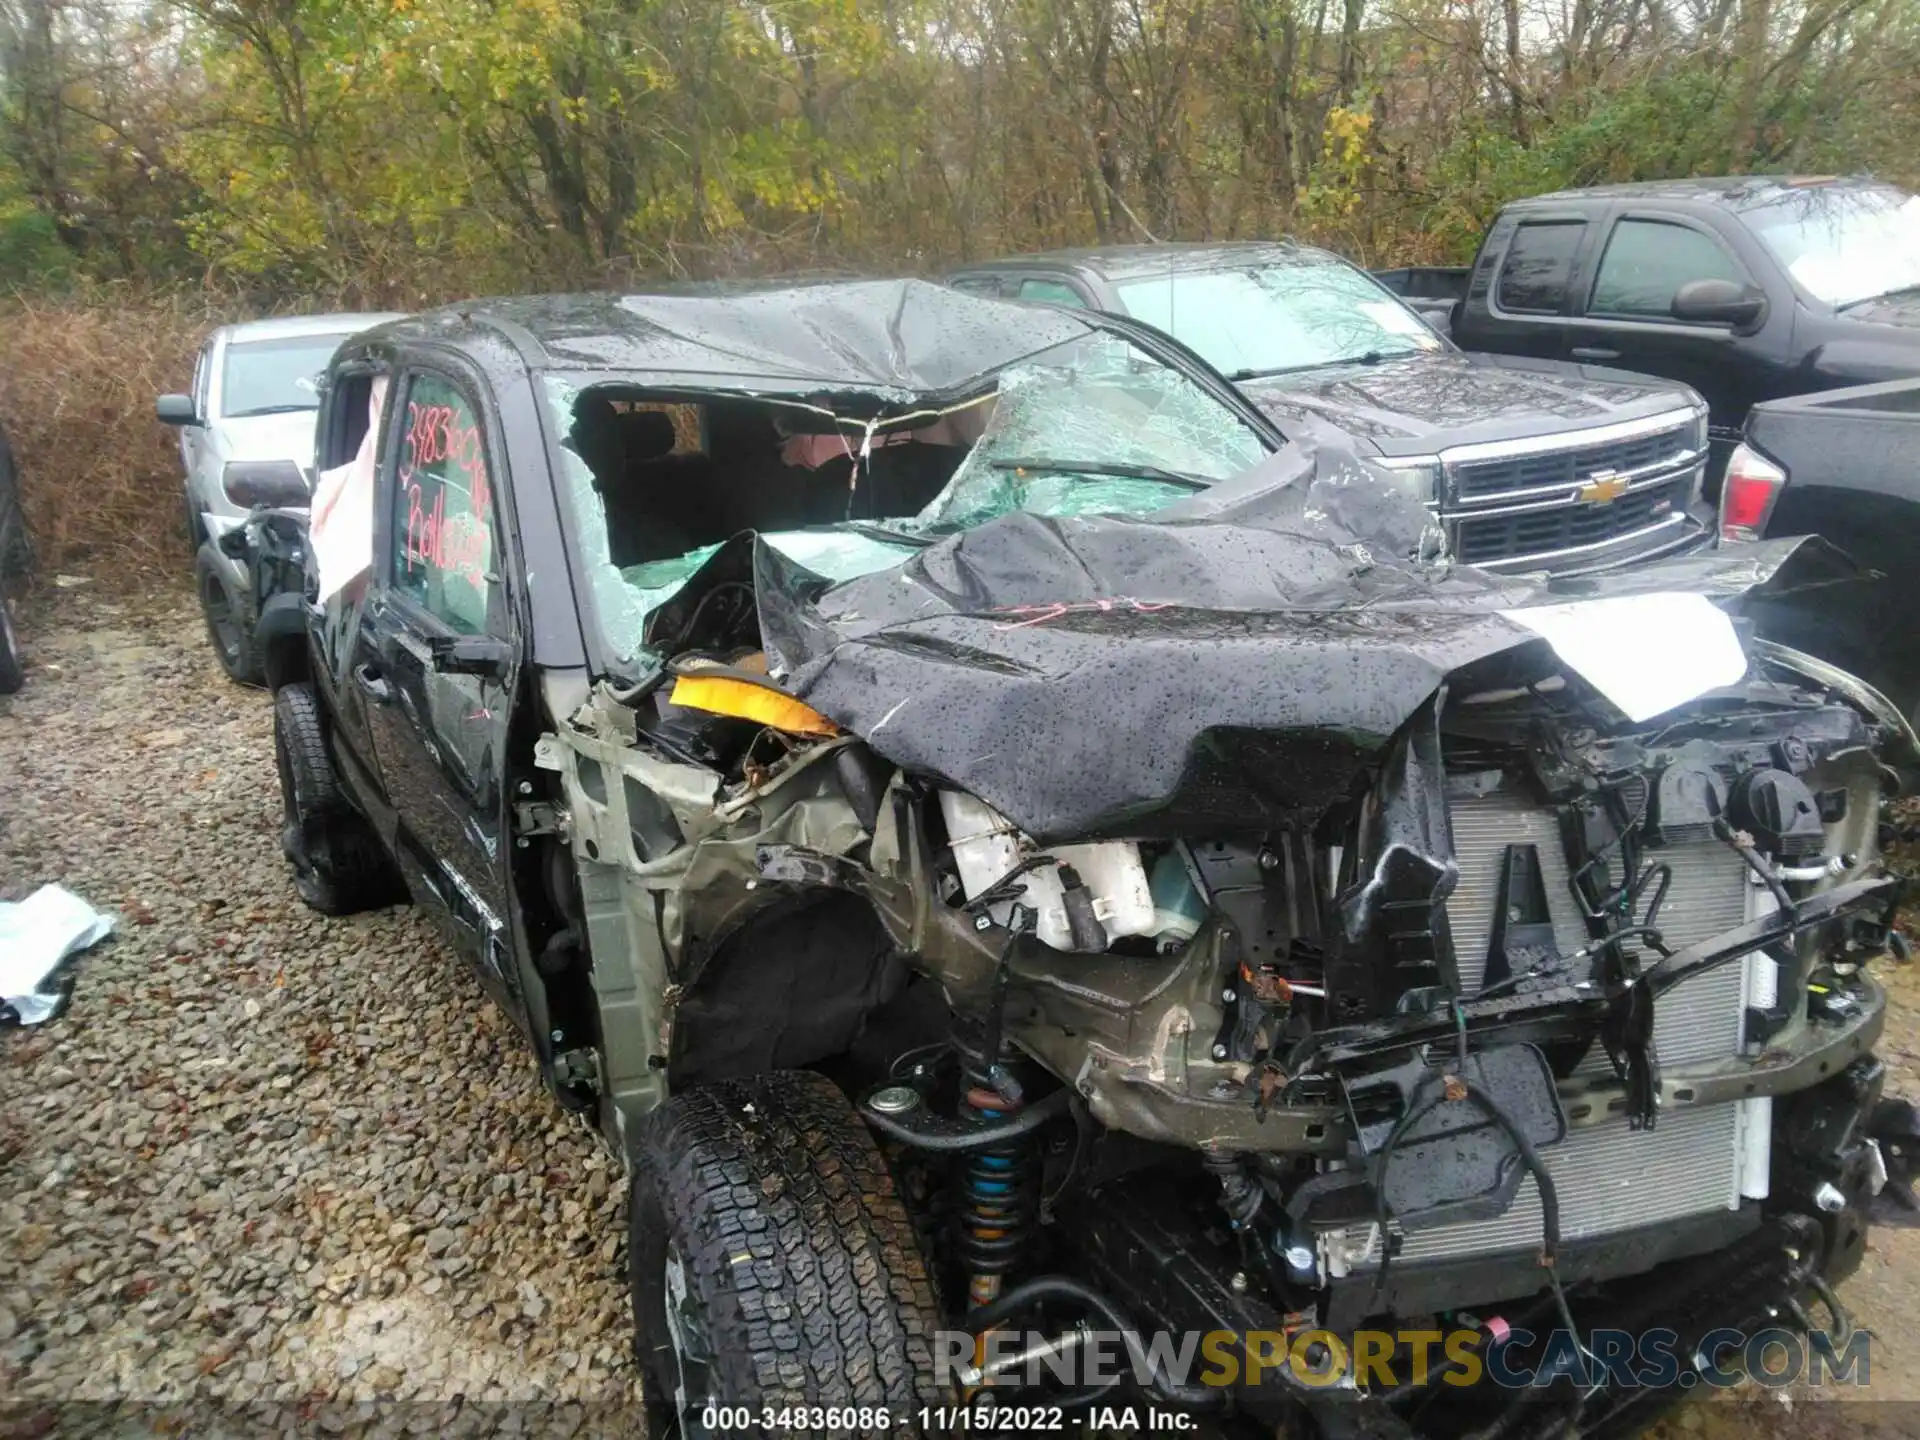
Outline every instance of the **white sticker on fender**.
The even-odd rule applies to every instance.
[[[1739,682],[1748,665],[1730,618],[1703,595],[1682,593],[1654,593],[1503,611],[1504,616],[1546,639],[1560,658],[1636,722],[1651,719],[1714,689]]]

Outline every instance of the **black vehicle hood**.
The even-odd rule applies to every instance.
[[[1452,445],[1526,437],[1651,416],[1690,404],[1692,392],[1671,383],[1611,370],[1446,350],[1420,353],[1371,365],[1351,364],[1241,382],[1240,389],[1283,429],[1297,434],[1301,421],[1318,422],[1369,443],[1387,457],[1429,454]]]
[[[752,533],[736,537],[649,620],[649,631],[676,632],[714,586],[752,579],[769,670],[785,687],[909,772],[939,777],[983,799],[1042,842],[1117,834],[1217,834],[1269,828],[1281,816],[1321,810],[1346,794],[1355,774],[1446,681],[1464,668],[1513,651],[1543,674],[1552,654],[1531,630],[1500,612],[1534,603],[1684,590],[1727,599],[1779,581],[1785,565],[1830,577],[1847,569],[1827,546],[1788,541],[1680,558],[1621,574],[1557,581],[1503,579],[1475,569],[1421,567],[1392,558],[1416,552],[1427,514],[1345,449],[1297,445],[1241,476],[1147,518],[1005,516],[933,544],[901,565],[835,586],[798,567]]]

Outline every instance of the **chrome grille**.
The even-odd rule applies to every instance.
[[[1586,504],[1574,500],[1549,508],[1481,516],[1466,512],[1459,518],[1454,553],[1461,563],[1480,564],[1603,544],[1626,537],[1686,511],[1694,481],[1694,471],[1672,481],[1626,495],[1605,504]]]
[[[1449,807],[1459,881],[1446,907],[1464,994],[1481,987],[1505,846],[1530,843],[1537,847],[1557,944],[1565,952],[1588,945],[1589,936],[1569,884],[1569,870],[1554,813],[1523,795],[1502,789],[1486,796],[1451,797]],[[1745,923],[1747,898],[1744,868],[1737,854],[1716,840],[1704,838],[1673,844],[1650,854],[1672,868],[1672,883],[1657,920],[1668,944],[1676,949],[1712,937]],[[1730,964],[1679,984],[1661,997],[1656,1006],[1655,1047],[1662,1065],[1682,1065],[1727,1057],[1737,1052],[1742,1014],[1740,965]],[[1592,1074],[1611,1068],[1597,1044],[1575,1073]]]
[[[1676,464],[1691,457],[1696,427],[1690,422],[1669,429],[1571,449],[1458,462],[1448,467],[1453,500],[1466,504],[1487,501],[1518,492],[1557,486],[1574,487],[1598,473],[1637,471],[1668,461]]]
[[[1632,1130],[1623,1116],[1571,1130],[1562,1142],[1540,1152],[1560,1198],[1562,1241],[1603,1235],[1738,1206],[1742,1117],[1739,1102],[1679,1110],[1663,1115],[1653,1130]],[[1500,1217],[1412,1231],[1404,1236],[1395,1264],[1537,1248],[1543,1232],[1537,1184],[1530,1175],[1524,1179],[1512,1205]],[[1378,1262],[1377,1232],[1372,1225],[1352,1233],[1365,1237],[1363,1251],[1354,1257],[1355,1268],[1373,1268]]]

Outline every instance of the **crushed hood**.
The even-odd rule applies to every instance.
[[[770,670],[789,690],[908,771],[937,776],[985,800],[1042,843],[1104,835],[1199,834],[1267,830],[1282,818],[1320,810],[1347,794],[1357,770],[1457,671],[1511,651],[1541,669],[1565,643],[1546,618],[1570,601],[1668,595],[1724,601],[1798,577],[1829,580],[1852,572],[1836,551],[1795,541],[1689,556],[1614,575],[1554,581],[1402,562],[1417,550],[1427,515],[1344,449],[1297,445],[1243,475],[1144,519],[1004,516],[931,545],[901,564],[834,586],[748,533],[722,548],[671,604],[690,606],[712,585],[752,577]],[[1632,621],[1602,660],[1618,673],[1623,651],[1685,681],[1701,631]],[[1691,695],[1729,682],[1700,665]],[[1574,645],[1594,646],[1596,625],[1580,623]]]
[[[1670,383],[1601,368],[1447,351],[1420,352],[1372,364],[1355,363],[1241,382],[1240,389],[1285,431],[1296,434],[1301,421],[1318,421],[1372,444],[1391,457],[1427,454],[1455,445],[1534,436],[1650,417],[1692,404],[1687,391]]]

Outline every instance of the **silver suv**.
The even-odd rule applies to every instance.
[[[319,380],[339,343],[396,315],[347,313],[275,319],[221,327],[210,333],[197,355],[191,394],[166,394],[157,399],[156,418],[179,429],[185,474],[185,518],[190,541],[196,548],[196,585],[211,639],[224,670],[237,681],[257,683],[260,668],[254,652],[247,566],[218,545],[222,536],[239,526],[255,503],[305,505],[311,486]]]

